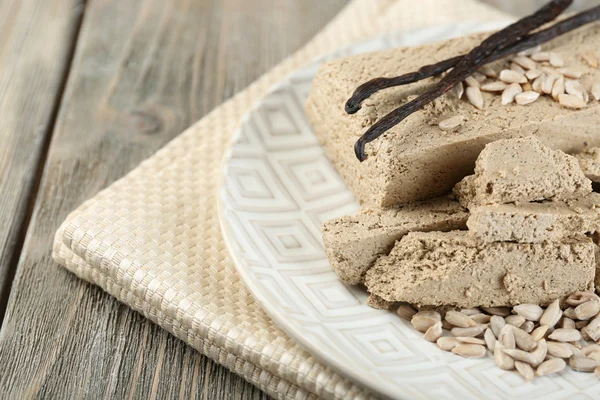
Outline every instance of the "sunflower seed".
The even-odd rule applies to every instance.
[[[442,336],[443,332],[442,327],[442,322],[438,322],[433,325],[426,331],[424,335],[424,339],[431,342],[437,342],[438,339]]]
[[[537,362],[536,358],[530,353],[526,352],[522,350],[512,349],[503,349],[502,352],[503,352],[511,357],[516,361],[520,361],[525,362],[533,366],[535,366]],[[495,349],[498,350],[498,348]]]
[[[568,78],[575,79],[579,79],[583,74],[581,71],[572,69],[573,68],[559,68],[558,71],[560,73],[564,76]]]
[[[542,325],[532,331],[530,335],[531,335],[534,340],[538,341],[542,339],[545,335],[548,330],[548,326],[546,325]]]
[[[491,328],[487,328],[484,334],[484,339],[489,350],[493,352],[495,347],[496,339],[496,338]]]
[[[529,334],[532,333],[533,330],[535,326],[534,322],[530,321],[526,321],[520,328],[521,329],[527,333]]]
[[[542,86],[544,81],[545,75],[544,76],[543,74],[536,78],[535,78],[533,82],[532,83],[532,90],[538,92],[538,93],[542,93]]]
[[[578,305],[575,309],[575,313],[579,320],[588,320],[596,316],[600,311],[600,302],[593,300]]]
[[[565,90],[567,94],[574,96],[582,100],[583,101],[585,101],[584,91],[585,91],[582,84],[578,81],[574,80],[566,80],[565,85]]]
[[[538,342],[538,345],[534,351],[529,354],[533,355],[536,361],[536,364],[531,366],[536,366],[540,364],[540,363],[544,361],[547,354],[547,343],[545,339],[543,339]]]
[[[520,105],[526,105],[532,103],[538,99],[540,95],[540,94],[534,91],[525,91],[527,92],[520,93],[515,96],[515,102]]]
[[[585,341],[589,341],[593,340],[591,338],[586,331],[581,331],[581,335],[583,340]]]
[[[586,108],[586,103],[581,99],[577,97],[567,94],[561,94],[558,98],[559,104],[567,108],[576,109]]]
[[[555,74],[545,74],[543,79],[542,82],[542,92],[546,94],[551,94],[553,86],[555,82],[559,77],[559,75]]]
[[[594,341],[598,341],[600,338],[600,316],[597,316],[589,322],[589,324],[583,328],[582,329],[582,333],[584,333]]]
[[[557,299],[548,306],[542,315],[539,321],[540,325],[548,325],[548,327],[554,327],[561,317],[562,313],[561,308],[560,310],[559,300]]]
[[[513,70],[502,70],[500,73],[500,80],[510,84],[513,83],[526,83],[527,79],[524,74]]]
[[[570,343],[567,343],[571,349],[572,353],[573,351],[573,356],[583,356],[581,349],[574,345]]]
[[[494,81],[482,85],[480,89],[483,91],[488,92],[500,92],[507,88],[508,86],[505,82],[499,81]]]
[[[583,356],[572,356],[569,361],[569,364],[572,369],[579,372],[591,372],[600,366],[600,362],[590,358]]]
[[[526,71],[526,70],[519,65],[513,62],[510,66],[510,70],[513,71],[517,72],[520,74],[525,75]]]
[[[563,77],[561,77],[555,81],[553,85],[551,93],[552,97],[556,100],[558,100],[559,95],[564,94],[565,90],[565,82]]]
[[[592,87],[591,91],[592,93],[593,98],[598,101],[600,100],[600,83],[595,83]]]
[[[528,80],[532,81],[542,75],[543,72],[541,70],[535,69],[530,69],[530,70],[525,73],[527,74],[525,74]]]
[[[481,92],[479,88],[473,87],[467,87],[466,90],[466,95],[470,103],[475,107],[480,110],[483,110],[484,106],[484,100]]]
[[[580,330],[584,328],[588,325],[590,321],[588,320],[584,320],[580,321],[576,321],[575,324],[574,322],[575,328]]]
[[[404,304],[400,305],[397,311],[397,314],[401,317],[410,321],[412,318],[417,312],[413,307],[407,304]]]
[[[486,343],[484,339],[482,339],[471,337],[458,337],[456,338],[460,343],[477,344],[482,345],[486,345]]]
[[[488,77],[484,74],[477,71],[475,72],[473,72],[472,77],[474,78],[480,83],[484,82],[487,78]]]
[[[484,346],[475,344],[460,344],[454,348],[450,351],[455,354],[459,355],[465,358],[480,358],[486,356],[486,350]]]
[[[442,320],[442,325],[443,329],[450,330],[454,327],[453,325],[449,323],[445,320]]]
[[[521,329],[513,326],[513,334],[515,338],[515,342],[517,347],[521,348],[522,350],[529,351],[533,350],[537,345],[537,341],[533,339],[530,335]]]
[[[534,371],[532,367],[527,363],[520,361],[516,361],[514,362],[516,370],[527,380],[532,380],[534,377]]]
[[[503,344],[504,348],[510,349],[514,349],[516,344],[514,334],[512,328],[512,326],[507,324],[501,329],[499,334],[498,336],[498,340]]]
[[[568,297],[566,301],[569,305],[573,306],[577,306],[588,301],[595,300],[600,302],[600,298],[595,294],[591,292],[582,291],[578,291],[573,293]]]
[[[473,327],[477,325],[477,323],[471,319],[471,317],[463,313],[456,311],[448,311],[445,316],[445,320],[456,327],[463,328]]]
[[[481,307],[485,312],[491,315],[495,315],[499,316],[504,317],[511,315],[511,309],[508,307]]]
[[[548,337],[549,339],[561,342],[570,342],[577,341],[581,339],[581,333],[575,329],[570,329],[560,328],[553,331]]]
[[[600,351],[596,350],[588,354],[587,357],[597,361],[600,361]]]
[[[456,327],[458,328],[453,328],[451,331],[451,335],[455,337],[463,337],[467,336],[469,337],[473,337],[477,336],[483,332],[483,331],[482,327],[478,326],[473,326],[475,327],[462,328]]]
[[[479,72],[490,78],[497,78],[497,72],[489,65],[485,65],[480,68],[479,68],[478,72]]]
[[[574,329],[576,328],[575,323],[572,319],[565,317],[563,317],[561,322],[560,327],[566,329]]]
[[[505,318],[506,323],[513,326],[518,327],[519,327],[525,322],[525,318],[523,316],[519,315],[510,315]]]
[[[597,59],[593,54],[589,53],[583,53],[579,55],[582,59],[584,61],[590,66],[593,68],[598,68],[598,66],[599,64]]]
[[[500,316],[495,315],[491,317],[490,322],[490,327],[495,336],[498,337],[502,328],[506,325],[505,319]]]
[[[458,116],[451,117],[440,122],[439,124],[439,128],[444,131],[453,131],[460,127],[464,123],[465,119],[462,115],[458,115]]]
[[[411,324],[419,331],[424,333],[432,326],[437,322],[441,322],[441,315],[434,311],[420,311],[415,314],[411,320]]]
[[[482,310],[476,307],[475,308],[461,309],[461,311],[460,312],[469,316],[480,314],[482,313]]]
[[[572,356],[573,352],[570,345],[567,343],[551,342],[547,342],[547,353],[555,357],[564,358],[568,358]]]
[[[537,63],[530,58],[525,56],[517,56],[513,58],[513,62],[526,69],[529,70],[535,69],[537,67]]]
[[[548,375],[562,371],[566,366],[566,364],[564,360],[560,358],[556,358],[545,361],[539,365],[536,371],[536,376],[543,376]]]
[[[582,347],[581,349],[581,353],[585,356],[587,356],[591,353],[596,351],[600,351],[600,345],[593,343],[595,344],[590,344]]]
[[[498,367],[504,370],[512,370],[514,367],[514,359],[504,352],[505,348],[500,341],[496,341],[494,345],[494,351],[493,349],[494,357],[495,361]]]
[[[502,96],[502,105],[506,105],[512,103],[515,99],[517,95],[523,92],[523,91],[522,87],[517,83],[515,83],[510,85],[503,91]]]
[[[465,84],[470,87],[474,87],[478,88],[481,86],[479,81],[474,77],[472,76],[468,76],[464,81]]]
[[[537,62],[549,61],[550,59],[550,53],[548,52],[540,52],[542,51],[534,53],[529,57],[533,60]]]
[[[595,376],[596,375],[598,377],[600,377],[600,366],[594,369]]]
[[[551,52],[550,55],[549,60],[548,60],[551,66],[552,65],[554,67],[563,67],[565,63],[563,58],[561,55],[557,53]]]
[[[481,314],[472,315],[471,318],[474,321],[479,324],[489,324],[491,319],[491,316],[486,314],[480,313]]]
[[[464,86],[462,82],[458,82],[450,91],[450,94],[458,99],[461,99],[464,93]]]
[[[459,345],[460,343],[456,338],[452,337],[440,337],[436,342],[439,348],[445,351],[450,351],[455,347]]]

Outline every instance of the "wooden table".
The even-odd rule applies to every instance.
[[[346,4],[344,0],[0,0],[0,8],[0,247],[0,398],[130,398],[264,398],[264,394],[110,297],[99,289],[80,280],[53,262],[50,256],[53,234],[70,211],[136,166],[195,121],[240,90],[287,55],[300,47]],[[543,0],[515,0],[511,2],[488,0],[511,10]]]

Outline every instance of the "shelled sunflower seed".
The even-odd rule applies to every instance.
[[[558,373],[568,367],[583,372],[594,372],[600,376],[600,344],[595,343],[600,337],[600,297],[590,292],[576,292],[567,298],[563,312],[558,299],[544,307],[532,304],[524,304],[513,307],[484,307],[455,310],[444,308],[441,313],[435,309],[423,309],[419,311],[407,304],[400,305],[397,313],[404,318],[412,314],[411,322],[415,328],[423,333],[426,340],[436,343],[439,348],[466,358],[481,358],[491,353],[498,367],[507,370],[516,370],[526,379]]]
[[[459,99],[466,93],[467,100],[477,109],[483,110],[485,106],[485,99],[481,92],[501,94],[501,104],[507,106],[512,103],[523,106],[534,102],[543,95],[547,95],[564,107],[572,109],[585,108],[591,97],[596,101],[600,101],[600,82],[586,89],[578,79],[582,77],[585,71],[577,66],[566,65],[564,58],[559,53],[543,51],[523,52],[506,60],[505,68],[498,72],[490,65],[486,65],[458,84],[450,92]],[[579,54],[579,59],[593,68],[598,68],[598,61],[593,54]],[[442,130],[452,130],[457,128],[443,128],[440,124]]]

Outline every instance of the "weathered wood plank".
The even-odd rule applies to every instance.
[[[270,0],[89,0],[74,60],[54,132],[34,212],[24,245],[0,339],[0,398],[199,398],[265,398],[263,393],[209,360],[95,287],[84,283],[52,262],[50,252],[53,233],[71,210],[135,166],[208,111],[245,86],[307,40],[345,4],[347,0],[312,0],[292,1]]]
[[[30,209],[30,200],[37,184],[39,165],[43,159],[66,74],[82,11],[82,0],[59,0],[50,2],[43,0],[2,0],[0,6],[0,81],[0,324],[2,319],[27,220],[27,214]]]

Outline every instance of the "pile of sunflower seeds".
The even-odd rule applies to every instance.
[[[436,343],[440,349],[467,358],[480,358],[490,354],[501,369],[518,371],[525,379],[530,380],[537,376],[548,375],[562,371],[569,365],[573,370],[583,372],[593,372],[600,378],[600,297],[590,292],[576,292],[567,298],[563,308],[557,299],[545,308],[532,304],[523,304],[513,307],[484,307],[455,310],[417,309],[407,304],[401,304],[396,313],[410,321],[414,328],[423,333],[426,340]]]
[[[482,92],[487,92],[500,94],[503,106],[513,103],[520,105],[531,104],[544,95],[550,96],[563,107],[574,109],[580,109],[585,108],[591,99],[600,100],[600,82],[596,83],[590,88],[586,89],[578,79],[583,75],[583,71],[566,66],[563,58],[559,53],[543,51],[540,46],[521,53],[508,60],[510,67],[497,72],[491,65],[486,65],[457,85],[451,90],[450,94],[460,99],[464,96],[475,108],[482,110],[486,107]],[[456,116],[447,120],[441,121],[439,125],[442,130],[451,131],[460,127],[467,120],[462,116]],[[591,68],[598,68],[599,63],[596,57],[591,53],[579,54],[580,59]]]

